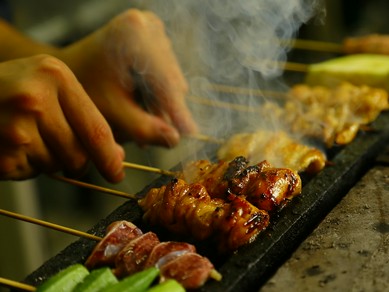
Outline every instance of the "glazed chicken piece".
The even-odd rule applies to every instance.
[[[203,185],[196,183],[189,184],[180,179],[173,179],[170,183],[159,188],[154,188],[149,191],[145,198],[139,201],[139,205],[143,209],[144,213],[143,219],[151,225],[163,227],[170,231],[178,234],[187,235],[197,240],[212,239],[216,244],[221,253],[235,250],[239,247],[248,243],[252,242],[259,233],[266,228],[269,222],[269,216],[266,211],[258,209],[243,198],[231,194],[227,196],[225,200],[217,198],[211,198]]]
[[[319,172],[326,166],[326,156],[323,152],[316,148],[303,144],[292,138],[284,131],[275,131],[259,130],[252,133],[240,133],[232,136],[218,149],[217,156],[219,160],[229,161],[238,156],[245,156],[249,161],[257,163],[266,160],[276,167],[289,168],[300,173],[305,172],[305,173],[314,174]]]
[[[226,173],[229,166],[225,161],[221,161],[214,163],[208,160],[202,159],[188,163],[184,166],[181,178],[189,183],[196,183],[200,184],[205,187],[209,195],[213,198],[224,198],[228,187],[228,182],[225,178]]]
[[[245,199],[259,209],[269,211],[275,211],[282,207],[294,197],[301,193],[301,179],[298,173],[288,168],[277,168],[270,165],[267,161],[263,161],[255,165],[250,166],[248,160],[244,157],[239,156],[229,162],[223,161],[213,164],[207,160],[199,160],[188,163],[183,174],[189,183],[195,181],[207,187],[208,182],[212,182],[209,192],[209,196],[224,199],[231,193]]]
[[[249,202],[258,208],[270,212],[279,210],[295,197],[301,193],[302,186],[300,177],[294,172],[289,169],[283,168],[273,168],[266,160],[258,164],[247,168],[238,176],[231,179],[229,186],[231,192],[239,196],[245,197]]]

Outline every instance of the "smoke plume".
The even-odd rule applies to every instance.
[[[301,25],[309,20],[321,7],[319,0],[194,0],[148,1],[138,1],[141,7],[154,11],[166,24],[166,29],[174,44],[175,49],[191,88],[191,96],[205,98],[211,102],[226,100],[225,94],[210,89],[211,84],[221,84],[256,90],[260,90],[271,87],[275,90],[285,87],[280,78],[283,72],[281,66],[274,66],[274,62],[282,62],[286,61],[288,51],[287,46],[281,44],[280,40],[285,41],[293,39]],[[205,134],[222,137],[233,131],[258,127],[260,117],[252,119],[242,112],[199,104],[189,99],[194,115],[202,130]],[[249,92],[245,97],[237,94],[229,94],[228,98],[239,105],[251,107],[258,105],[258,97],[253,98]]]

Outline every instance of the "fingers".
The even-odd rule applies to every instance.
[[[23,118],[25,117],[16,119],[11,127],[7,128],[1,127],[0,136],[2,141],[0,144],[0,179],[19,180],[33,177],[40,173],[47,173],[54,172],[60,169],[60,165],[52,154],[39,135],[36,124],[31,117]]]
[[[110,182],[120,182],[124,177],[124,171],[122,166],[122,162],[124,157],[124,151],[115,141],[111,129],[106,121],[73,75],[69,74],[68,78],[63,78],[61,89],[58,94],[59,103],[65,117],[76,137],[69,142],[73,144],[73,149],[80,149],[78,145],[79,140],[82,146],[103,176]],[[65,151],[65,157],[74,154]],[[79,150],[80,157],[85,156]],[[79,168],[77,164],[72,168]],[[70,132],[69,129],[65,129],[65,132]],[[58,139],[57,144],[62,143]],[[81,160],[81,165],[85,164]]]
[[[116,104],[117,110],[113,116],[111,116],[110,122],[115,133],[116,138],[120,141],[126,141],[131,140],[142,146],[149,144],[158,145],[170,148],[178,144],[180,136],[178,131],[162,118],[145,112],[140,106],[124,95],[117,92],[116,95]]]
[[[146,48],[140,52],[144,54],[145,60],[142,65],[142,56],[135,58],[139,63],[135,69],[143,70],[142,75],[147,83],[151,88],[155,96],[158,100],[162,111],[165,111],[170,118],[173,125],[182,133],[191,133],[197,131],[197,126],[194,121],[191,113],[186,103],[185,98],[188,92],[188,86],[173,50],[171,42],[167,36],[162,23],[156,15],[146,11],[145,17],[149,23],[149,34],[145,33],[142,34],[143,39],[143,43]]]
[[[185,81],[179,82],[180,78],[175,78],[173,73],[173,75],[160,75],[165,76],[164,80],[159,81],[162,85],[154,85],[154,89],[155,95],[161,99],[161,104],[162,110],[166,112],[170,118],[173,124],[181,133],[186,134],[196,133],[199,130],[186,103],[185,97],[187,93],[186,85]]]
[[[91,160],[106,179],[111,182],[117,182],[124,178],[122,163],[124,156],[124,151],[115,141],[110,128],[105,120],[66,65],[54,58],[45,55],[26,59],[22,59],[6,66],[0,65],[0,85],[3,89],[0,93],[0,179],[23,179],[31,177],[41,172],[48,173],[60,170],[76,175],[82,174]],[[9,72],[15,72],[14,76]]]
[[[166,118],[164,120],[166,124],[182,133],[192,133],[197,131],[197,126],[186,103],[185,97],[188,91],[188,86],[173,50],[172,45],[165,31],[163,23],[154,13],[148,12],[143,12],[132,9],[122,14],[113,22],[112,27],[117,29],[107,30],[106,39],[111,43],[118,44],[112,52],[112,46],[107,53],[116,57],[109,59],[111,67],[118,68],[123,68],[116,80],[124,80],[125,84],[133,84],[135,80],[131,80],[132,76],[128,75],[128,71],[135,72],[136,76],[141,78],[141,82],[152,92],[158,107],[158,111],[163,113]],[[123,67],[122,64],[127,64],[129,67]]]

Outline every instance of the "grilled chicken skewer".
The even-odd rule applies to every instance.
[[[243,156],[252,162],[259,162],[265,160],[269,161],[272,166],[289,168],[300,173],[304,172],[311,174],[315,174],[319,172],[325,167],[327,161],[325,153],[316,148],[305,144],[293,138],[284,131],[259,130],[249,133],[239,133],[231,136],[217,151],[217,155],[220,160],[229,161],[238,156]]]
[[[292,40],[291,42],[286,43],[291,45],[294,49],[301,49],[317,51],[336,53],[345,54],[358,54],[362,53],[375,54],[389,54],[389,35],[375,34],[363,35],[365,36],[349,37],[345,38],[342,43],[337,43],[320,41],[299,39]]]
[[[366,53],[373,54],[385,54],[389,55],[389,35],[372,34],[364,36],[356,37],[350,37],[345,39],[342,44],[343,50],[346,54]]]
[[[275,168],[265,161],[249,167],[247,159],[239,157],[228,163],[222,162],[214,164],[205,160],[189,163],[178,179],[174,179],[168,184],[159,188],[152,188],[144,198],[137,199],[139,205],[144,211],[143,219],[152,225],[159,225],[173,232],[189,235],[197,240],[209,239],[215,242],[221,253],[230,252],[253,241],[259,233],[269,225],[269,213],[277,210],[285,205],[290,200],[301,192],[301,180],[298,174],[290,169],[284,168]],[[188,184],[184,179],[188,180]]]
[[[161,226],[172,232],[188,236],[198,240],[211,240],[217,245],[220,252],[232,251],[245,244],[252,242],[261,231],[266,228],[269,222],[269,216],[266,211],[260,210],[248,202],[244,199],[232,194],[225,200],[218,198],[211,198],[204,186],[198,183],[188,184],[183,180],[179,179],[175,179],[167,185],[157,188],[151,189],[145,198],[139,201],[139,204],[144,211],[143,219],[153,226]]]
[[[161,226],[172,232],[192,237],[196,240],[213,240],[221,253],[234,251],[241,246],[252,242],[257,236],[262,231],[268,226],[270,217],[268,213],[278,210],[294,197],[301,193],[301,179],[297,173],[289,169],[272,167],[266,161],[250,166],[245,158],[238,157],[229,163],[221,161],[214,164],[206,160],[201,160],[190,163],[186,166],[182,176],[159,188],[152,188],[143,199],[139,200],[139,204],[144,212],[143,219],[151,225]]]
[[[386,91],[382,89],[365,86],[352,85],[346,81],[332,88],[322,86],[310,86],[303,84],[295,85],[289,92],[291,98],[287,100],[283,107],[271,102],[265,104],[262,109],[264,113],[272,111],[273,117],[282,121],[284,126],[292,132],[307,137],[315,138],[324,143],[327,148],[337,145],[344,145],[350,143],[355,137],[361,127],[374,121],[381,112],[389,109],[388,95]]]

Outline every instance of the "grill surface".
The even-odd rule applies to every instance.
[[[210,281],[199,291],[257,291],[276,270],[340,200],[348,191],[372,165],[377,155],[387,146],[389,139],[389,113],[382,113],[372,125],[374,131],[359,134],[352,143],[329,154],[334,165],[327,167],[313,178],[303,178],[303,188],[301,196],[297,197],[278,214],[272,221],[271,225],[251,244],[242,248],[232,255],[223,260],[212,255],[212,251],[208,247],[199,246],[199,252],[206,255],[215,263],[216,267],[223,275],[223,280],[219,282]],[[96,243],[87,239],[79,239],[49,260],[25,279],[26,283],[37,285],[61,269],[71,264],[84,261]],[[129,220],[141,227],[144,232],[150,228],[141,223],[141,211],[135,202],[128,201],[114,211],[107,217],[99,221],[89,232],[103,237],[107,225],[116,220]],[[143,190],[139,195],[144,195],[150,187],[156,187],[168,182],[169,178],[161,177]],[[163,234],[159,230],[154,230],[163,239],[173,239],[173,235]]]

